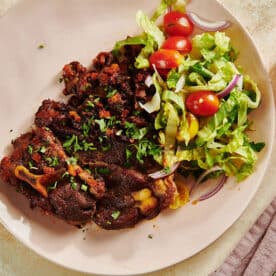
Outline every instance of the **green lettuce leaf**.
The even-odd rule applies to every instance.
[[[169,7],[174,5],[175,3],[176,5],[177,0],[162,0],[160,4],[159,5],[151,18],[151,20],[155,22],[156,20],[166,12]]]
[[[154,22],[150,20],[148,16],[144,14],[141,10],[139,10],[136,15],[136,20],[138,25],[142,28],[147,35],[151,36],[158,45],[158,48],[160,48],[163,44],[165,40],[165,37],[162,31],[156,26]]]

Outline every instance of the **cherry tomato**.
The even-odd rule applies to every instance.
[[[214,93],[210,91],[198,91],[192,93],[187,97],[186,102],[186,106],[189,111],[195,115],[202,116],[210,116],[214,114],[218,111],[219,107],[219,100],[215,93]]]
[[[175,36],[189,36],[193,31],[193,24],[190,20],[187,15],[181,12],[175,11],[174,11],[167,13],[164,17],[164,25],[165,31],[168,35]]]
[[[173,37],[169,37],[164,43],[162,47],[164,49],[171,49],[176,50],[183,54],[187,54],[187,53],[191,52],[192,48],[192,44],[188,38],[181,36],[171,36]]]
[[[183,59],[183,57],[179,52],[175,50],[165,49],[160,49],[152,54],[149,59],[152,66],[155,65],[157,69],[170,69],[178,67],[181,63]]]
[[[161,77],[164,77],[162,78],[166,79],[171,69],[158,69],[158,71]]]

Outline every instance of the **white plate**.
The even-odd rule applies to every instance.
[[[266,146],[261,154],[254,174],[241,184],[236,184],[232,179],[221,192],[211,199],[196,205],[188,205],[177,211],[166,211],[154,220],[141,223],[133,229],[109,232],[97,228],[93,226],[85,233],[54,218],[41,216],[40,212],[29,209],[27,200],[5,184],[0,184],[0,218],[7,229],[26,245],[42,256],[63,266],[85,272],[102,274],[123,275],[142,273],[160,269],[181,261],[200,251],[219,237],[241,215],[258,188],[266,169],[270,155],[274,136],[274,117],[273,94],[263,64],[249,35],[229,13],[216,0],[192,0],[189,9],[209,19],[227,19],[234,23],[228,31],[236,48],[240,50],[239,62],[257,82],[263,94],[263,100],[260,108],[252,115],[255,125],[254,139],[266,142]],[[0,91],[1,95],[0,112],[0,124],[1,128],[0,143],[2,149],[13,139],[28,128],[42,99],[50,97],[56,99],[60,97],[62,87],[58,82],[60,70],[64,64],[72,60],[79,60],[86,65],[99,51],[111,49],[115,41],[138,32],[135,21],[135,13],[139,8],[150,14],[160,0],[142,0],[138,1],[120,0],[50,0],[46,1],[26,0],[21,3],[0,20],[0,58],[1,62],[0,77]],[[40,44],[45,44],[45,48],[40,50],[36,47]],[[148,234],[153,234],[153,239],[148,239]],[[6,153],[6,149],[1,152],[1,157]]]

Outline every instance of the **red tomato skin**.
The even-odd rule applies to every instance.
[[[186,54],[192,51],[192,44],[190,40],[188,38],[181,36],[171,36],[165,41],[162,47],[164,49],[170,49],[179,51],[182,54]]]
[[[157,69],[157,70],[162,78],[166,79],[170,71],[170,69]]]
[[[215,114],[218,111],[220,102],[218,98],[214,92],[208,91],[203,90],[203,91],[192,92],[187,98],[186,101],[186,106],[189,111],[195,115],[200,116],[211,116]]]
[[[172,69],[178,67],[181,63],[183,59],[183,57],[178,51],[169,49],[160,49],[152,54],[149,59],[152,66],[155,65],[157,69]]]
[[[188,36],[192,34],[194,27],[193,23],[191,21],[186,14],[177,11],[173,11],[168,13],[164,16],[164,25],[165,31],[168,35],[173,36]]]

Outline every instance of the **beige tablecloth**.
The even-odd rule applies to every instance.
[[[276,174],[276,148],[274,151],[272,161],[260,188],[254,199],[243,214],[234,225],[215,242],[203,251],[191,258],[179,264],[159,272],[149,274],[149,276],[177,276],[188,275],[195,276],[207,275],[217,269],[224,261],[239,241],[249,229],[271,201],[276,194],[276,186],[274,182]],[[241,22],[249,31],[252,34],[257,46],[261,51],[266,67],[270,74],[273,80],[274,91],[276,91],[276,53],[275,49],[276,45],[276,0],[220,0]],[[38,256],[15,239],[0,225],[0,275],[7,276],[27,276],[32,275],[49,276],[79,276],[83,274],[68,270],[51,263]],[[0,15],[5,13],[9,7],[19,1],[17,0],[0,0]]]

